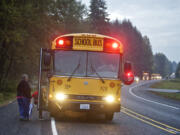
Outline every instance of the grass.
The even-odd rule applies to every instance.
[[[180,90],[180,79],[175,79],[173,80],[164,80],[160,82],[156,83],[152,85],[151,84],[151,88],[166,89],[173,89]]]
[[[2,105],[8,103],[10,101],[14,100],[16,96],[16,93],[12,92],[2,92],[4,93],[0,93],[0,105]]]
[[[17,81],[15,80],[9,80],[5,82],[5,84],[4,88],[1,88],[0,95],[0,106],[8,103],[16,98],[16,93]]]
[[[180,93],[172,93],[158,92],[151,92],[154,93],[157,95],[158,95],[168,98],[176,100],[179,100],[180,102]]]
[[[151,88],[164,89],[173,89],[180,90],[180,79],[175,79],[173,80],[166,80],[156,83],[151,86]],[[158,92],[152,92],[156,94],[164,97],[173,99],[178,100],[180,101],[180,93],[172,93]]]

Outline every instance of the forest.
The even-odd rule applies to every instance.
[[[68,33],[80,33],[84,32],[89,33],[98,33],[114,37],[118,39],[123,43],[125,52],[125,60],[133,62],[133,64],[135,75],[141,77],[142,72],[159,73],[164,77],[176,71],[177,64],[176,62],[172,62],[162,53],[153,54],[150,40],[147,35],[143,35],[132,23],[130,20],[117,19],[113,21],[109,20],[110,13],[107,12],[106,0],[91,0],[88,8],[81,1],[73,0],[0,0],[0,92],[7,91],[15,91],[17,83],[20,79],[22,74],[27,73],[30,77],[31,80],[36,79],[38,75],[39,55],[40,48],[48,48],[54,38],[60,35]]]

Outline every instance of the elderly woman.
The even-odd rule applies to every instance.
[[[31,90],[30,86],[28,82],[28,76],[27,74],[23,74],[22,77],[22,79],[18,85],[17,90],[17,100],[19,108],[20,118],[20,120],[29,120],[29,107],[31,96]]]

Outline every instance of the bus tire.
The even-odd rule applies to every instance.
[[[59,114],[59,110],[55,104],[51,102],[49,102],[48,109],[49,113],[50,111],[50,116],[56,118],[57,118]]]
[[[51,111],[50,112],[50,116],[56,118],[58,117],[58,111],[57,110],[53,110]]]
[[[105,112],[105,117],[106,121],[112,121],[114,116],[114,113],[112,112],[107,112],[106,114]]]

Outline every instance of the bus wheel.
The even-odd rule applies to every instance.
[[[114,113],[112,112],[107,112],[106,114],[105,112],[105,117],[106,121],[112,121],[113,119]]]
[[[50,116],[55,118],[56,119],[61,120],[65,119],[65,115],[64,112],[62,112],[58,110],[59,111],[56,111],[50,112]]]
[[[58,115],[59,110],[58,109],[56,105],[50,101],[49,100],[48,109],[49,113],[50,111],[50,116],[56,118]]]
[[[50,116],[56,118],[57,118],[58,114],[58,112],[53,110],[53,111],[50,112]]]

